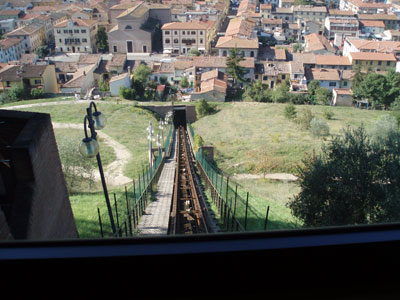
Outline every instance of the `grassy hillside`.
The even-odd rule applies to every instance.
[[[195,133],[201,135],[206,145],[214,145],[216,154],[215,158],[218,165],[224,172],[231,175],[235,173],[254,173],[253,167],[258,160],[257,152],[264,149],[272,162],[270,172],[286,172],[293,173],[297,164],[301,161],[305,153],[314,151],[319,152],[322,144],[330,139],[330,137],[324,139],[312,137],[308,130],[303,130],[295,121],[290,121],[284,117],[284,109],[287,104],[257,103],[245,103],[241,102],[221,106],[218,113],[202,118],[193,124]],[[325,120],[329,126],[331,135],[340,134],[341,130],[347,126],[359,126],[363,124],[368,130],[378,118],[388,112],[367,110],[362,110],[354,108],[298,105],[296,108],[298,117],[306,109],[310,109],[315,117],[322,119],[324,111],[329,108],[334,114],[332,120]]]
[[[193,123],[195,133],[201,135],[206,145],[213,145],[215,149],[215,160],[218,167],[227,175],[256,173],[255,167],[260,161],[262,155],[267,156],[270,166],[267,173],[288,173],[295,174],[296,166],[300,163],[306,153],[319,152],[323,143],[327,142],[334,136],[340,134],[343,129],[348,126],[353,127],[364,125],[367,130],[371,128],[379,117],[389,112],[382,111],[362,110],[354,108],[317,106],[308,106],[302,105],[296,106],[297,116],[301,115],[304,110],[310,109],[315,117],[325,120],[329,127],[331,135],[325,138],[314,138],[308,130],[303,129],[294,121],[284,118],[284,111],[286,104],[246,103],[225,104],[219,106],[219,110],[216,114],[207,116]],[[300,188],[296,182],[277,181],[261,178],[252,179],[244,175],[239,178],[232,178],[238,185],[242,193],[249,192],[250,196],[249,202],[258,218],[258,228],[262,228],[267,208],[270,205],[268,229],[288,229],[300,226],[300,222],[293,217],[286,204],[291,197],[299,192]],[[329,108],[334,115],[331,120],[324,119],[324,111]]]

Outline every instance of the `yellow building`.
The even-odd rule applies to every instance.
[[[370,69],[374,71],[385,71],[390,68],[396,68],[397,59],[393,53],[389,53],[367,52],[350,52],[348,57],[353,66],[360,65],[364,69]]]
[[[10,88],[15,85],[23,85],[29,89],[38,88],[43,89],[45,93],[58,93],[59,91],[54,65],[38,65],[28,64],[26,65],[10,65],[6,67],[0,71],[0,90],[3,91]]]

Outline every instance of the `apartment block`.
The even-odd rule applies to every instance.
[[[76,53],[74,52],[85,53],[92,53],[96,51],[96,44],[97,24],[97,20],[87,20],[78,19],[74,20],[65,20],[54,26],[54,31],[56,47],[56,52],[69,52]]]

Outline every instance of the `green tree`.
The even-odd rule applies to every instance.
[[[44,45],[42,45],[37,48],[35,53],[39,56],[38,57],[42,59],[49,55],[50,51],[49,52],[48,46]]]
[[[298,167],[298,174],[301,191],[288,202],[288,206],[295,217],[302,221],[305,227],[364,224],[400,221],[400,183],[398,179],[400,175],[400,135],[392,135],[382,143],[375,143],[367,136],[364,127],[354,129],[346,129],[342,135],[335,137],[329,144],[324,145],[320,155],[309,156],[303,160],[303,165]]]
[[[236,87],[239,83],[243,83],[244,81],[245,69],[240,64],[244,59],[241,54],[240,55],[241,50],[237,48],[233,48],[229,50],[229,56],[228,56],[226,61],[227,69],[227,74],[231,76],[233,79],[233,86]]]
[[[102,91],[109,91],[110,89],[109,84],[107,82],[102,79],[101,78],[99,85],[99,90]]]
[[[320,88],[320,81],[318,80],[313,80],[309,82],[307,86],[308,92],[311,95],[315,95],[316,90],[319,88]]]
[[[129,100],[135,100],[136,98],[136,93],[134,89],[132,88],[127,88],[123,86],[122,85],[119,89],[119,93],[122,98]]]
[[[328,124],[325,121],[314,117],[311,121],[309,130],[312,136],[315,137],[323,137],[328,136],[330,132]]]
[[[251,84],[247,85],[243,94],[243,100],[251,102],[251,101],[260,102],[272,102],[272,90],[268,89],[262,82],[257,80],[258,81],[255,81]]]
[[[289,120],[297,118],[296,117],[297,112],[295,107],[293,103],[289,103],[285,106],[284,113],[285,118],[289,119]]]
[[[358,86],[353,90],[356,90],[356,94],[360,96],[369,100],[372,105],[383,105],[387,106],[390,105],[390,100],[387,96],[390,89],[390,87],[385,76],[380,74],[374,73],[369,73]]]
[[[29,89],[24,86],[25,85],[21,85],[15,84],[17,85],[13,85],[9,90],[9,92],[8,94],[10,98],[13,102],[21,100],[25,100],[30,99],[30,93]]]
[[[201,54],[199,50],[195,49],[191,49],[187,54],[189,56],[200,56]]]
[[[215,107],[211,105],[203,98],[201,98],[196,104],[195,111],[196,109],[196,113],[199,117],[203,117],[210,114],[215,112]]]
[[[99,50],[100,51],[104,53],[108,52],[109,50],[108,37],[106,31],[104,27],[100,26],[98,29],[96,36],[96,45]]]
[[[180,84],[181,88],[188,88],[189,86],[189,82],[186,76],[185,76],[181,78]]]
[[[315,102],[318,104],[324,105],[328,105],[330,102],[332,98],[332,94],[330,90],[327,88],[323,88],[319,87],[315,92]]]
[[[144,64],[140,64],[135,70],[134,72],[134,76],[133,76],[135,81],[139,81],[144,86],[146,85],[148,78],[152,73],[152,71],[150,67]]]

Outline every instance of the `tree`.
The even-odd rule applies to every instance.
[[[312,136],[317,138],[322,137],[328,136],[330,132],[328,124],[325,121],[314,117],[311,121],[310,124],[310,128],[309,130]]]
[[[301,191],[288,202],[288,206],[294,216],[301,220],[306,227],[364,224],[383,222],[391,222],[400,220],[400,179],[400,136],[396,134],[389,137],[381,143],[374,143],[366,133],[364,127],[353,129],[347,128],[343,134],[334,138],[328,145],[324,145],[320,155],[313,155],[306,157],[303,161],[303,165],[298,167],[298,175]]]
[[[284,113],[285,118],[289,119],[289,120],[297,118],[296,117],[297,112],[295,107],[293,103],[289,103],[285,106]]]
[[[319,80],[313,80],[309,82],[307,86],[308,92],[311,95],[315,95],[316,90],[319,88],[320,88],[320,84]]]
[[[122,98],[129,100],[135,100],[136,96],[136,93],[134,89],[130,88],[126,88],[125,86],[121,86],[119,89],[119,93]]]
[[[135,81],[139,81],[144,86],[146,85],[148,78],[152,73],[152,70],[148,66],[144,64],[140,64],[135,70],[134,72],[134,76],[133,76]]]
[[[262,82],[257,80],[250,84],[245,87],[245,90],[242,97],[244,101],[269,102],[273,102],[272,97],[272,90],[268,89]]]
[[[226,61],[227,69],[227,74],[231,76],[233,79],[233,86],[236,87],[238,83],[243,83],[244,81],[245,69],[240,64],[244,59],[240,54],[240,50],[237,48],[233,48],[229,50],[229,56],[228,56]]]
[[[186,76],[182,77],[180,84],[181,88],[188,88],[189,86],[189,82]]]
[[[101,78],[99,85],[99,90],[102,91],[109,91],[110,89],[109,84],[107,82],[102,79]]]
[[[49,55],[50,51],[49,52],[48,46],[44,45],[39,46],[36,50],[36,54],[38,55],[38,57],[42,59]]]
[[[187,54],[189,56],[200,56],[201,54],[199,50],[195,49],[191,49]]]
[[[319,87],[315,92],[315,102],[318,104],[324,105],[328,105],[330,102],[332,98],[332,94],[330,90],[327,88],[323,88]]]
[[[387,106],[390,105],[390,100],[387,96],[387,94],[390,89],[390,87],[387,81],[385,76],[380,74],[374,73],[368,73],[362,81],[354,90],[356,90],[356,94],[362,97],[367,99],[374,105],[383,105]]]
[[[199,117],[203,117],[212,113],[215,112],[215,107],[211,105],[203,98],[201,98],[197,103],[195,108],[196,112],[196,113]]]
[[[104,27],[100,26],[98,29],[96,37],[96,45],[99,50],[104,53],[108,52],[109,50],[108,37],[106,31]]]
[[[95,180],[94,171],[96,166],[92,160],[82,157],[79,152],[77,147],[76,142],[73,138],[64,138],[58,143],[58,147],[62,164],[62,168],[63,172],[66,182],[68,190],[72,193],[75,189],[79,189],[83,182],[87,182],[90,188],[94,184]]]

